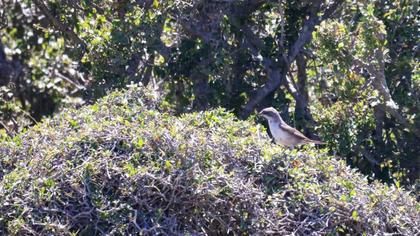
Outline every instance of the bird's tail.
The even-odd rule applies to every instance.
[[[316,144],[326,144],[326,143],[321,141],[315,140],[310,139],[309,142]]]

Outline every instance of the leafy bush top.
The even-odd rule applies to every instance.
[[[124,91],[116,92],[104,98],[97,103],[79,110],[69,109],[12,139],[3,136],[0,149],[0,234],[56,234],[65,235],[124,234],[140,232],[146,234],[225,234],[229,232],[240,234],[298,234],[355,233],[380,234],[385,232],[412,235],[419,233],[419,205],[405,190],[375,182],[370,184],[361,174],[323,152],[310,149],[290,151],[272,144],[262,127],[250,121],[239,121],[230,113],[220,109],[202,113],[187,114],[180,117],[173,116],[164,110],[165,105],[151,92],[143,88],[134,87]]]

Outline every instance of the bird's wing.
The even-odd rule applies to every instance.
[[[295,136],[299,138],[305,140],[309,140],[307,141],[311,140],[308,138],[303,134],[294,128],[293,128],[288,125],[284,123],[283,123],[279,125],[280,127],[280,129],[284,130],[286,132],[290,133],[290,134]]]

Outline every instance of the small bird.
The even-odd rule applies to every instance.
[[[263,117],[268,120],[269,126],[270,131],[274,139],[275,143],[278,143],[293,149],[295,146],[310,143],[321,144],[325,144],[324,142],[310,139],[300,132],[294,128],[286,124],[281,117],[277,110],[272,107],[269,107],[262,110],[258,115]]]

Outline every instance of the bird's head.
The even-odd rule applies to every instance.
[[[280,120],[282,120],[277,110],[272,107],[267,107],[269,108],[264,108],[264,109],[260,111],[258,115],[263,117],[269,121]]]

